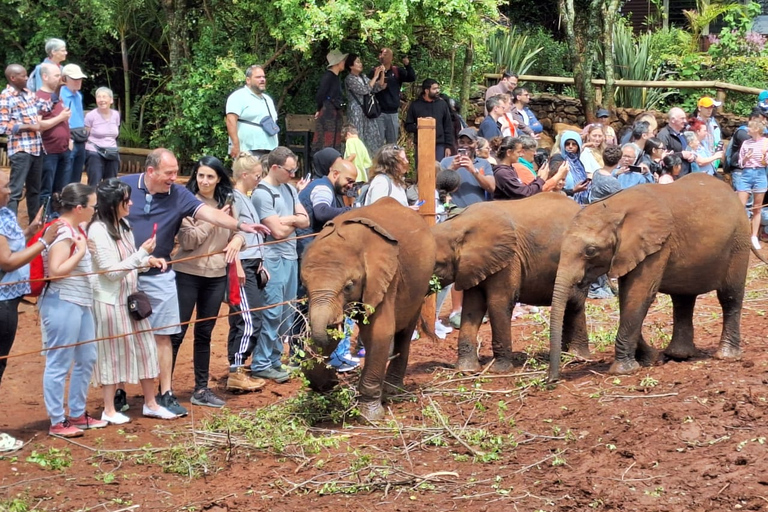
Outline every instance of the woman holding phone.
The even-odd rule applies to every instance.
[[[173,419],[178,417],[157,403],[155,397],[155,378],[160,373],[156,344],[148,319],[136,320],[130,316],[127,306],[127,297],[138,290],[138,269],[142,267],[167,268],[166,261],[150,256],[156,245],[154,233],[137,251],[131,227],[126,219],[131,207],[131,186],[115,178],[100,182],[97,191],[97,205],[95,214],[88,228],[88,248],[92,255],[94,271],[105,271],[96,276],[97,284],[94,290],[94,315],[97,338],[107,338],[97,343],[98,352],[93,380],[97,385],[101,385],[104,399],[104,410],[100,419],[113,424],[125,424],[131,419],[115,408],[115,396],[117,385],[123,383],[140,383],[144,395],[143,416],[163,419]]]
[[[227,283],[227,264],[234,261],[245,244],[244,236],[188,216],[183,220],[177,236],[179,247],[173,260],[185,260],[174,264],[179,302],[181,332],[171,336],[174,366],[188,326],[186,322],[191,319],[193,309],[197,308],[197,319],[213,318],[209,320],[195,322],[193,354],[195,382],[195,389],[191,399],[191,404],[218,408],[225,405],[225,401],[213,393],[208,386],[209,376],[211,335],[218,315],[223,301]],[[187,185],[188,189],[207,205],[230,213],[234,194],[232,181],[224,165],[217,157],[205,156],[196,163]]]

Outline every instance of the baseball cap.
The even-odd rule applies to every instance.
[[[66,64],[62,69],[62,75],[74,79],[80,79],[87,78],[87,75],[85,75],[79,65],[73,64]]]
[[[768,90],[764,90],[760,92],[758,96],[758,103],[762,103],[768,101]]]
[[[596,117],[599,118],[610,117],[610,112],[606,109],[598,109],[596,113]]]
[[[462,130],[458,133],[458,137],[466,136],[467,137],[474,141],[478,140],[477,139],[477,133],[475,129],[473,128],[466,128]]]
[[[721,106],[723,102],[719,102],[714,100],[710,97],[705,96],[701,98],[698,102],[698,107],[702,108],[717,107]]]

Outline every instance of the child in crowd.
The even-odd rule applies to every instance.
[[[742,204],[746,206],[748,200],[751,193],[753,200],[752,205],[762,205],[764,196],[768,188],[768,179],[766,175],[766,158],[768,151],[768,138],[764,137],[765,124],[760,120],[754,119],[748,122],[748,133],[751,138],[743,143],[739,152],[739,168],[734,170],[732,174],[733,185]],[[752,234],[751,243],[756,250],[761,249],[758,233],[760,229],[761,216],[759,210],[752,210],[751,227]]]
[[[682,160],[679,155],[671,154],[673,155],[668,155],[663,158],[662,163],[661,172],[658,178],[658,184],[672,184],[679,174],[682,168]]]
[[[359,137],[357,128],[352,124],[346,124],[342,130],[342,137],[345,142],[345,148],[344,159],[353,161],[358,171],[356,182],[368,182],[368,170],[372,163],[370,155],[364,143]]]

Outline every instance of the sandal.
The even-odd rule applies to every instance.
[[[20,449],[24,445],[23,441],[16,439],[8,434],[4,433],[0,433],[0,453],[7,453],[15,451]]]

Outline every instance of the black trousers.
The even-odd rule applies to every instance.
[[[176,271],[176,282],[181,322],[188,322],[191,318],[193,309],[197,308],[197,318],[206,318],[218,316],[225,292],[227,280],[226,276],[211,278],[192,275]],[[193,357],[195,380],[195,391],[208,387],[209,374],[211,334],[217,320],[213,319],[194,323],[194,334]],[[178,352],[187,331],[188,325],[183,325],[180,333],[171,335],[171,339],[173,351],[173,367],[175,367]]]
[[[228,357],[231,371],[238,367],[243,366],[251,355],[261,332],[262,320],[262,311],[248,311],[251,309],[265,305],[264,292],[257,287],[256,274],[262,260],[258,259],[249,259],[240,261],[246,277],[246,283],[240,286],[241,306],[230,306],[230,313],[238,312],[241,314],[229,316]]]
[[[9,354],[15,339],[18,323],[18,307],[22,297],[13,299],[0,301],[0,358]],[[7,365],[7,358],[0,360],[0,382]]]

